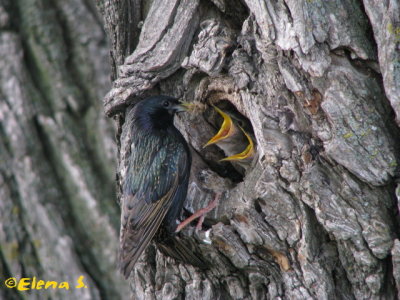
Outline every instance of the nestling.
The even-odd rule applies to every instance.
[[[220,109],[216,106],[213,105],[214,108],[219,115],[223,118],[223,122],[219,131],[208,141],[204,147],[214,144],[218,144],[219,147],[224,150],[225,154],[230,155],[222,159],[221,161],[233,161],[241,163],[247,164],[253,160],[255,153],[255,146],[253,140],[249,134],[238,124],[233,120],[231,116]],[[243,144],[247,143],[247,145],[243,150]]]

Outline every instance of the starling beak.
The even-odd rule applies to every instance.
[[[204,112],[207,108],[207,105],[204,103],[198,101],[195,101],[191,102],[181,102],[181,105],[183,105],[189,113],[195,114],[199,114]]]
[[[174,98],[165,96],[154,96],[140,102],[134,107],[129,121],[131,125],[131,152],[128,162],[128,166],[123,185],[123,193],[121,201],[120,263],[120,269],[125,278],[128,278],[136,262],[162,224],[168,232],[173,233],[176,227],[176,220],[182,209],[183,203],[186,197],[191,163],[191,157],[189,148],[181,133],[173,126],[173,117],[176,112],[187,109]]]
[[[221,110],[217,107],[213,106],[216,111],[223,117],[223,122],[220,129],[217,134],[208,141],[204,147],[206,147],[212,144],[216,144],[223,150],[228,157],[221,159],[221,161],[246,161],[253,158],[255,152],[255,148],[254,143],[251,137],[242,127],[238,125],[232,120],[231,116]],[[245,143],[248,146],[244,147]]]
[[[214,109],[223,117],[223,122],[220,129],[217,134],[210,139],[204,146],[205,147],[209,146],[209,145],[217,143],[222,141],[232,136],[233,135],[237,132],[237,128],[236,127],[233,123],[232,118],[217,107],[213,105]]]

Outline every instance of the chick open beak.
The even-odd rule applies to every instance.
[[[243,152],[224,158],[219,161],[233,161],[244,160],[250,158],[252,158],[255,152],[254,146],[254,142],[252,140],[250,136],[243,128],[239,126],[239,127],[242,131],[246,137],[249,143],[248,145]]]
[[[210,145],[214,144],[231,136],[235,133],[236,129],[231,118],[228,114],[225,113],[217,107],[213,105],[214,109],[223,117],[223,122],[220,129],[215,136],[214,136],[202,147],[206,147]]]

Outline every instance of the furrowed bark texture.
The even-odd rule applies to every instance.
[[[95,4],[80,0],[55,1],[41,0],[27,1],[23,0],[11,1],[0,1],[0,268],[1,280],[0,299],[124,299],[129,292],[128,284],[117,274],[115,261],[118,242],[119,214],[115,198],[113,178],[116,153],[113,138],[113,125],[104,117],[103,108],[100,101],[110,87],[107,39]],[[69,282],[70,290],[56,289],[20,291],[5,288],[4,280],[9,277],[24,277]],[[75,289],[79,276],[84,276],[83,280],[88,288]]]
[[[204,143],[217,131],[209,124],[205,112],[177,117],[177,124],[193,148],[195,154],[186,208],[189,212],[204,207],[218,190],[224,191],[220,205],[207,217],[205,229],[210,228],[210,246],[191,227],[180,234],[180,238],[193,242],[211,266],[206,272],[164,256],[154,245],[145,252],[131,276],[133,299],[392,299],[400,296],[400,250],[398,237],[400,188],[396,188],[399,158],[400,70],[400,17],[399,1],[302,0],[255,1],[196,0],[188,1],[124,1],[116,4],[111,1],[98,1],[112,45],[111,55],[116,66],[113,87],[105,98],[105,109],[108,116],[119,115],[119,188],[123,179],[129,142],[123,123],[123,117],[131,104],[148,95],[161,93],[209,104],[229,101],[242,117],[251,123],[257,148],[257,157],[245,169],[242,180],[233,177],[235,166],[217,161],[224,156],[217,147],[203,148]],[[212,175],[211,182],[204,189],[204,172]],[[131,41],[122,40],[121,36],[132,37]]]

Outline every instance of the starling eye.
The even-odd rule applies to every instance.
[[[170,103],[168,102],[170,101],[164,101],[163,104],[164,107],[168,107]]]

